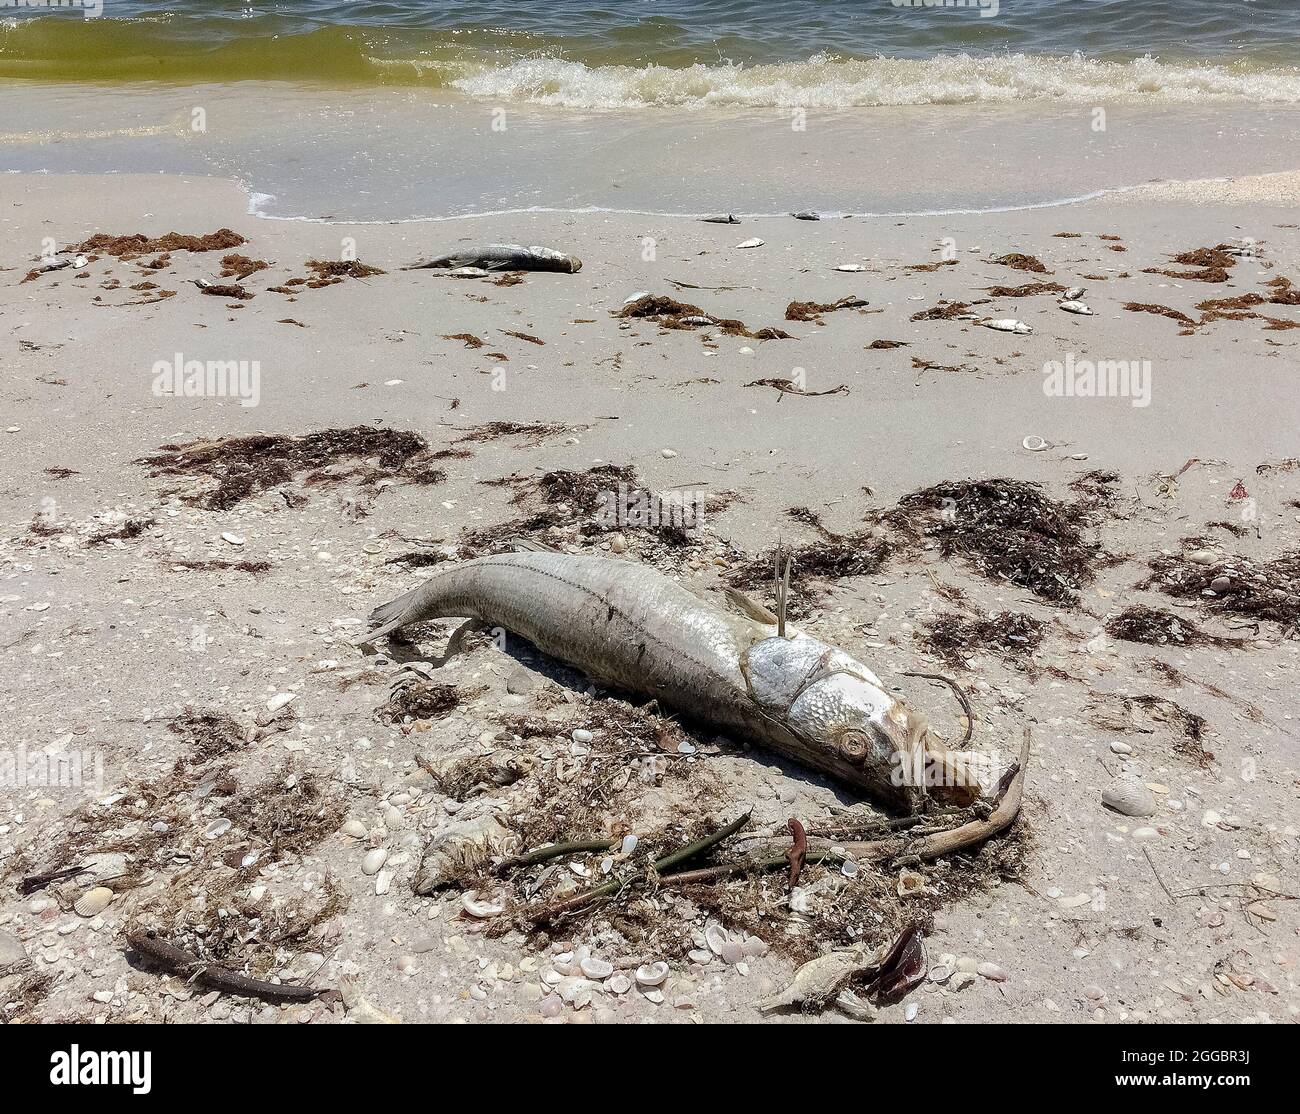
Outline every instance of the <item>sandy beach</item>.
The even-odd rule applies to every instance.
[[[0,735],[13,754],[86,756],[78,786],[26,784],[0,795],[0,980],[7,1020],[332,1022],[349,1020],[800,1021],[759,1011],[808,956],[924,927],[928,977],[902,1001],[865,1007],[882,1021],[1294,1021],[1300,1009],[1296,728],[1299,306],[1300,190],[1294,174],[1154,185],[1077,204],[985,214],[706,223],[686,216],[556,212],[358,225],[255,218],[238,182],[176,175],[11,174],[0,177],[4,483],[0,487]],[[749,835],[781,838],[792,815],[810,829],[879,830],[881,814],[828,780],[739,740],[622,701],[516,639],[480,636],[436,670],[452,621],[426,625],[408,643],[354,646],[369,612],[452,560],[496,550],[517,535],[560,549],[646,561],[717,602],[729,584],[773,600],[754,564],[780,544],[797,553],[793,613],[803,630],[857,655],[954,745],[968,723],[947,687],[905,672],[946,674],[968,695],[974,748],[1009,759],[1032,730],[1022,809],[1011,832],[968,855],[932,862],[807,865],[796,901],[782,871],[697,887],[661,886],[544,926],[509,915],[538,892],[560,898],[622,869],[629,835],[664,848],[750,812]],[[557,838],[608,838],[615,853],[419,893],[432,847],[454,826],[498,816],[528,849]],[[223,995],[127,962],[120,936],[150,925],[263,979],[345,989],[341,996],[281,1004]],[[580,257],[581,271],[457,277],[404,265],[483,241],[546,245]],[[622,483],[624,495],[686,493],[703,512],[688,534],[592,517]],[[132,251],[93,237],[207,235],[237,233],[229,248]],[[86,259],[35,274],[46,239]],[[646,294],[683,303],[665,318],[633,315]],[[662,961],[667,978],[637,986],[636,971]],[[1102,804],[1123,783],[1134,815]],[[26,886],[24,880],[72,865],[81,872]],[[1074,287],[1089,314],[1058,308]]]

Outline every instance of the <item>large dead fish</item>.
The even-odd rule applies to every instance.
[[[404,269],[454,268],[475,267],[491,270],[546,271],[575,273],[581,269],[582,261],[575,256],[546,247],[511,244],[490,244],[458,249],[452,252],[412,264]]]
[[[997,776],[980,764],[981,755],[949,751],[930,736],[924,717],[885,692],[879,678],[849,654],[791,628],[780,634],[776,615],[731,590],[727,593],[735,612],[717,608],[648,566],[620,560],[545,552],[520,552],[477,558],[439,571],[419,587],[372,611],[373,629],[360,641],[371,642],[411,624],[442,617],[466,617],[513,632],[607,686],[651,697],[693,719],[736,734],[824,772],[890,806],[916,812],[930,782],[936,793],[955,785],[958,797],[987,790]]]

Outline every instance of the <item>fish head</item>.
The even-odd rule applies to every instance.
[[[771,637],[752,644],[741,665],[754,700],[809,748],[809,759],[892,807],[917,812],[928,795],[950,804],[964,806],[996,789],[999,770],[995,757],[975,752],[950,750],[932,736],[926,715],[886,692],[880,680],[869,668],[844,651],[797,631],[791,638]]]
[[[861,786],[870,795],[910,812],[918,810],[924,797],[924,754],[928,731],[925,718],[883,690],[882,684],[872,671],[848,653],[799,632],[790,638],[774,637],[758,641],[748,648],[741,666],[753,697],[761,707],[809,748],[809,757],[822,767]]]

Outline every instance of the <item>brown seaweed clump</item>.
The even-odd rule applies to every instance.
[[[471,531],[462,537],[464,546],[472,552],[492,551],[520,536],[534,538],[552,531],[568,535],[580,545],[593,545],[615,532],[674,549],[699,545],[705,516],[724,509],[732,497],[727,493],[707,493],[689,488],[655,493],[643,484],[632,466],[600,465],[581,472],[559,470],[536,477],[512,476],[491,483],[513,489],[512,502],[530,513],[497,525]]]
[[[1057,282],[1033,282],[1018,286],[1007,286],[999,285],[987,288],[986,292],[992,297],[1014,298],[1027,297],[1048,294],[1061,294],[1067,289]]]
[[[456,686],[419,679],[415,679],[397,686],[387,701],[376,710],[375,715],[380,722],[396,726],[406,721],[441,719],[461,703],[461,695]]]
[[[1047,273],[1047,267],[1037,258],[1023,253],[1010,253],[999,257],[994,258],[991,262],[1014,269],[1035,273]]]
[[[944,482],[903,497],[888,518],[896,525],[919,537],[936,539],[943,557],[962,556],[988,579],[1009,581],[1056,605],[1074,605],[1080,589],[1094,579],[1096,565],[1103,555],[1099,544],[1084,537],[1084,530],[1091,525],[1097,504],[1087,499],[1070,505],[1050,499],[1038,484],[1006,478]]]
[[[926,320],[942,320],[958,318],[971,312],[971,305],[964,302],[950,302],[942,298],[939,303],[929,309],[916,312],[909,319],[914,322]]]
[[[987,651],[1015,659],[1027,657],[1038,647],[1044,636],[1046,624],[1026,614],[1004,611],[981,618],[968,619],[956,614],[940,615],[919,638],[926,647],[952,667],[965,667],[968,658],[976,651]]]
[[[1149,563],[1153,574],[1140,587],[1157,589],[1173,597],[1196,599],[1208,609],[1254,620],[1278,622],[1290,633],[1300,627],[1300,550],[1293,550],[1268,561],[1256,561],[1240,556],[1226,558],[1208,565],[1197,564],[1180,555],[1158,555]]]
[[[785,313],[785,319],[791,321],[806,322],[811,321],[821,323],[820,318],[822,314],[848,308],[861,308],[868,304],[867,300],[850,295],[840,299],[833,303],[822,303],[793,301],[788,304]]]
[[[76,250],[85,253],[94,253],[110,255],[127,261],[143,254],[166,253],[181,251],[201,253],[218,250],[227,250],[241,246],[247,242],[243,236],[223,227],[214,233],[198,236],[170,232],[160,237],[152,238],[139,234],[116,236],[108,234],[98,234],[81,243]]]
[[[1200,645],[1241,646],[1242,640],[1211,635],[1183,618],[1163,609],[1137,605],[1125,609],[1106,623],[1105,630],[1111,637],[1125,641],[1151,645],[1195,646]]]
[[[767,327],[752,332],[743,322],[736,319],[717,318],[705,312],[701,307],[662,295],[647,294],[629,303],[613,314],[617,317],[651,319],[665,329],[688,330],[703,326],[717,328],[727,335],[734,335],[763,340],[778,339],[792,339],[789,334],[777,328]]]
[[[197,759],[204,762],[245,747],[250,740],[245,728],[234,718],[225,713],[210,710],[204,711],[188,707],[168,724],[169,729],[180,737],[191,750]]]
[[[1181,271],[1164,268],[1143,268],[1144,273],[1155,274],[1178,279],[1218,284],[1228,280],[1228,271],[1236,265],[1236,259],[1226,250],[1232,245],[1220,244],[1213,248],[1198,248],[1171,256],[1173,262],[1192,269]]]
[[[329,486],[350,478],[370,488],[383,479],[398,479],[417,484],[437,484],[446,478],[444,471],[429,467],[429,446],[423,437],[415,432],[358,426],[341,429],[328,429],[299,436],[260,434],[201,442],[163,445],[158,452],[135,462],[150,467],[152,476],[199,476],[215,481],[215,487],[187,499],[192,505],[211,510],[227,510],[246,499],[289,482],[304,473],[312,486]],[[354,467],[331,471],[326,469],[342,464]],[[357,462],[371,460],[376,463],[358,466]]]

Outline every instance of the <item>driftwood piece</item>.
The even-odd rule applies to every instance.
[[[147,932],[129,934],[127,938],[131,948],[136,952],[170,973],[192,980],[211,989],[247,997],[253,997],[278,1002],[300,1002],[313,1000],[325,991],[308,987],[277,984],[252,978],[222,967],[208,964],[192,954]]]

